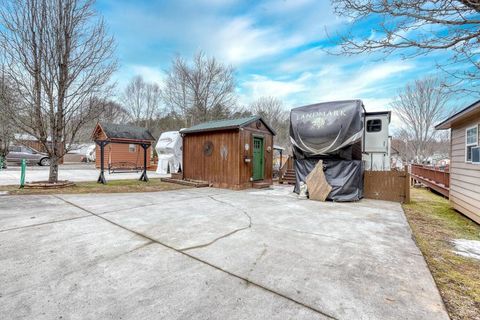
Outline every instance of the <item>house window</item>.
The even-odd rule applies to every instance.
[[[467,128],[466,131],[466,162],[471,162],[472,160],[472,148],[474,148],[478,146],[478,126],[473,126],[475,127]]]
[[[136,145],[134,144],[129,144],[129,152],[136,152]]]
[[[373,119],[371,120],[367,120],[367,132],[380,132],[382,129],[382,123],[381,119]]]

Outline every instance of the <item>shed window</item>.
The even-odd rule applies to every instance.
[[[367,132],[380,132],[382,129],[382,123],[381,119],[373,119],[371,120],[367,120]]]
[[[478,126],[473,126],[475,127],[467,128],[466,131],[466,157],[465,155],[466,162],[471,162],[472,160],[472,148],[474,148],[478,146]]]
[[[136,152],[136,145],[134,144],[129,144],[129,152]]]

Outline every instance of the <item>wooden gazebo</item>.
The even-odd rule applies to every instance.
[[[92,135],[92,139],[97,144],[97,148],[100,159],[99,168],[100,166],[100,173],[97,183],[107,184],[104,174],[105,168],[105,147],[110,144],[112,149],[113,149],[119,163],[122,162],[122,158],[128,157],[128,153],[122,152],[122,146],[128,145],[126,147],[127,152],[130,146],[141,146],[143,150],[143,170],[139,181],[148,181],[147,172],[149,155],[147,151],[151,146],[155,140],[151,133],[147,129],[128,125],[107,123],[97,123]],[[110,167],[110,163],[111,159],[109,159],[109,169]]]

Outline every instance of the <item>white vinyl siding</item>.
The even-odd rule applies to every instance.
[[[453,207],[472,219],[480,223],[480,165],[471,163],[468,157],[467,151],[472,148],[466,148],[469,146],[478,146],[478,126],[480,119],[477,116],[470,121],[461,125],[453,127],[451,131],[451,153],[450,176],[450,201]]]

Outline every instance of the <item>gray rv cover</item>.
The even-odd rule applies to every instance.
[[[341,202],[350,201],[357,201],[363,198],[363,165],[361,160],[340,160],[322,159],[323,161],[324,172],[327,182],[333,187],[327,198],[329,200]],[[306,181],[306,176],[313,170],[320,159],[318,158],[312,158],[308,159],[296,159],[294,163],[296,176],[296,183],[294,191],[295,193],[299,193],[299,181]]]
[[[363,131],[362,115],[364,110],[362,100],[347,100],[345,101],[338,101],[315,104],[292,109],[290,115],[290,138],[294,148],[297,158],[306,158],[314,156],[325,156],[338,154],[344,148],[353,144],[361,139]]]

